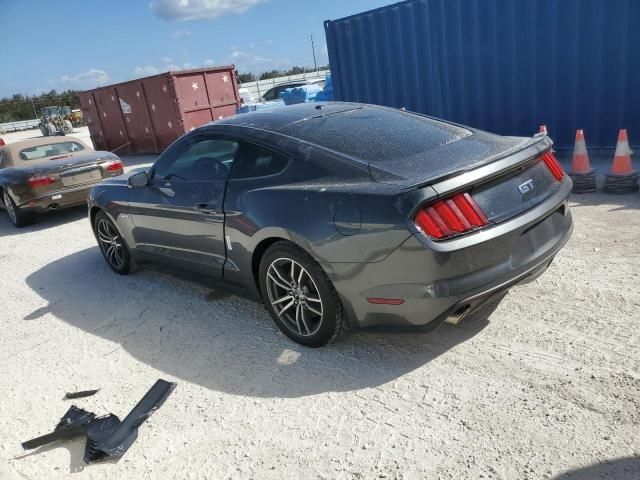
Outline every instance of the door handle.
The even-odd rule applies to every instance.
[[[197,203],[194,205],[194,209],[203,213],[216,213],[216,205],[207,203]]]
[[[165,195],[170,198],[174,198],[175,196],[175,190],[174,192],[171,188],[163,187],[157,187],[158,190]]]

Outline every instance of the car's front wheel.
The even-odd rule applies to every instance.
[[[330,280],[324,271],[308,253],[289,242],[281,241],[270,246],[262,257],[259,270],[260,286],[265,305],[276,324],[285,335],[300,344],[311,347],[321,347],[334,340],[347,328],[341,301]]]
[[[122,237],[114,224],[104,212],[98,212],[95,217],[93,226],[95,235],[102,253],[109,266],[118,274],[126,275],[130,272],[132,264],[130,254]]]

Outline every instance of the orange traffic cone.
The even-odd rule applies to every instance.
[[[596,176],[595,171],[591,168],[583,130],[577,130],[576,132],[572,166],[572,170],[568,174],[573,182],[572,192],[577,193],[587,193],[596,191]]]
[[[632,166],[631,157],[633,153],[629,147],[627,133],[626,129],[621,129],[619,133],[616,149],[610,172],[605,177],[604,191],[610,193],[631,193],[637,191],[639,187],[638,184],[639,174],[633,170]]]
[[[572,167],[572,173],[577,173],[584,174],[592,171],[590,163],[583,130],[576,130]]]
[[[611,173],[615,175],[628,175],[633,173],[631,161],[631,154],[633,153],[629,147],[627,133],[626,129],[621,129],[619,133],[614,159],[612,164]]]

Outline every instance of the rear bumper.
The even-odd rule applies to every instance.
[[[416,234],[411,237],[381,262],[362,264],[323,264],[341,297],[352,324],[361,327],[380,325],[406,326],[406,325],[435,327],[452,314],[468,307],[474,309],[513,286],[527,282],[544,272],[558,252],[570,238],[573,226],[567,200],[571,187],[570,182],[566,182],[557,194],[532,210],[510,221],[459,239],[434,245],[421,234]],[[366,298],[388,298],[405,300],[401,305],[370,304]]]
[[[63,189],[57,191],[51,192],[37,196],[29,200],[18,206],[21,210],[38,213],[42,213],[51,210],[68,208],[81,205],[86,204],[89,190],[101,181],[87,184],[76,187]]]

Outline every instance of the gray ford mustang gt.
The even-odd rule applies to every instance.
[[[372,105],[332,102],[294,105],[230,117],[195,129],[168,147],[151,168],[106,180],[90,191],[89,216],[99,246],[110,267],[120,275],[129,272],[134,262],[155,262],[220,281],[237,292],[263,301],[278,327],[294,341],[315,348],[334,339],[349,326],[410,325],[430,330],[445,321],[454,323],[503,296],[510,287],[530,281],[545,270],[572,233],[572,221],[567,201],[572,185],[551,151],[552,141],[542,133],[531,138],[504,137],[412,113]]]

